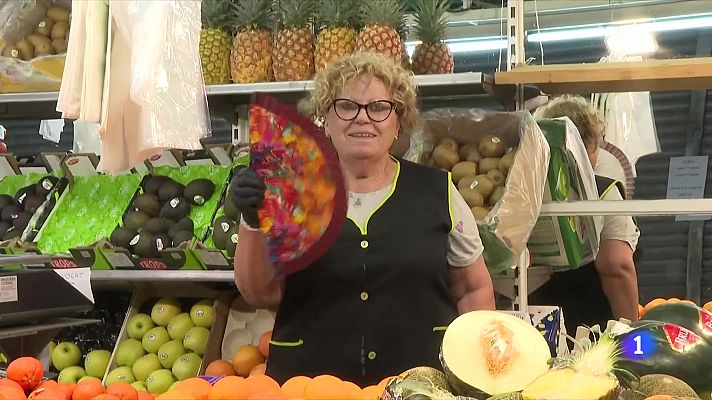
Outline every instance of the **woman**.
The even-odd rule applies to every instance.
[[[482,257],[483,250],[475,222],[469,208],[445,172],[394,158],[388,152],[398,135],[411,133],[417,119],[416,91],[411,75],[384,56],[360,52],[332,64],[316,78],[314,91],[305,108],[323,121],[325,134],[330,138],[338,154],[349,196],[348,217],[336,242],[326,254],[308,268],[282,280],[277,278],[267,255],[262,235],[258,231],[257,210],[264,197],[265,184],[247,167],[238,172],[231,185],[231,195],[242,212],[235,266],[236,283],[245,300],[256,307],[278,307],[267,373],[280,382],[297,375],[332,374],[362,385],[370,385],[412,367],[424,365],[439,367],[438,354],[444,328],[460,313],[478,309],[495,309],[492,282]]]
[[[530,296],[530,303],[535,304],[549,304],[562,306],[568,332],[573,336],[577,326],[600,324],[604,327],[608,320],[624,318],[635,322],[638,318],[638,293],[636,269],[633,257],[639,237],[639,231],[631,216],[604,216],[604,224],[600,236],[599,251],[594,261],[577,269],[553,274],[552,279]],[[535,111],[534,117],[547,118],[569,117],[577,128],[583,140],[591,164],[595,170],[605,127],[603,119],[592,105],[580,96],[561,96]],[[622,200],[623,188],[619,190],[620,182],[596,175],[596,183],[602,200]]]

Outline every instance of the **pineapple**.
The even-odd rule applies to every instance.
[[[403,8],[399,0],[364,0],[361,5],[361,10],[362,16],[365,26],[360,33],[357,42],[357,50],[362,51],[372,51],[384,54],[390,57],[398,63],[401,63],[402,59],[403,48],[398,30],[402,22]]]
[[[415,28],[418,39],[422,42],[416,48],[413,54],[413,71],[417,74],[451,74],[454,70],[454,61],[453,56],[449,48],[443,41],[447,25],[447,20],[444,13],[448,10],[450,4],[450,0],[418,0],[416,4],[415,17]]]
[[[316,72],[320,72],[325,69],[326,65],[340,58],[351,54],[355,51],[358,34],[355,29],[351,26],[351,21],[357,17],[357,7],[354,0],[322,0],[320,5],[319,22],[326,27],[320,32],[317,38],[315,59],[316,67]]]
[[[311,79],[314,73],[314,38],[310,25],[310,20],[316,9],[315,0],[280,0],[279,5],[280,10],[281,28],[278,33],[275,41],[274,56],[274,76],[277,81],[291,81]]]
[[[199,51],[205,84],[221,84],[230,82],[230,71],[229,67],[230,59],[230,35],[227,28],[228,24],[228,19],[229,3],[223,0],[202,0],[202,23],[203,27],[201,34],[199,45]]]
[[[401,21],[399,29],[399,33],[401,41],[402,55],[401,65],[404,69],[408,70],[412,70],[412,66],[411,59],[407,51],[406,44],[409,29],[407,24],[407,20],[404,15]]]
[[[234,83],[250,83],[273,81],[272,44],[272,36],[271,29],[273,22],[272,0],[239,0],[230,2],[232,7],[230,16],[237,30],[233,43],[230,61],[231,75]]]

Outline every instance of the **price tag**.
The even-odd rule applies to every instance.
[[[199,256],[205,263],[209,265],[220,266],[229,266],[229,262],[221,252],[212,251],[206,250],[196,250],[196,252]]]
[[[115,268],[129,268],[134,266],[134,264],[129,256],[123,253],[117,253],[103,253],[108,262]]]
[[[0,303],[14,302],[18,302],[18,292],[17,275],[9,276],[0,277]]]

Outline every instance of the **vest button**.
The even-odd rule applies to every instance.
[[[376,357],[376,353],[373,351],[372,351],[368,353],[368,356],[369,360],[374,360]]]
[[[364,240],[362,241],[361,241],[360,245],[362,246],[360,247],[364,249],[368,247],[368,241]]]
[[[360,296],[362,298],[360,299],[364,301],[368,300],[369,296],[367,292],[362,292]]]

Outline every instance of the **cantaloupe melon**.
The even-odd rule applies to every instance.
[[[385,389],[391,399],[402,400],[436,400],[454,400],[456,396],[450,393],[447,380],[443,372],[433,368],[424,366],[410,369],[404,372],[389,382]]]
[[[441,361],[452,390],[456,395],[475,397],[490,396],[519,391],[523,389],[537,377],[548,370],[548,361],[551,356],[549,347],[539,331],[530,324],[512,315],[494,311],[473,311],[460,316],[449,325],[443,339]]]
[[[696,393],[690,386],[680,379],[668,375],[658,374],[652,374],[641,377],[638,381],[633,383],[631,388],[621,393],[621,400],[643,400],[654,395],[668,395],[678,397],[697,397]]]

